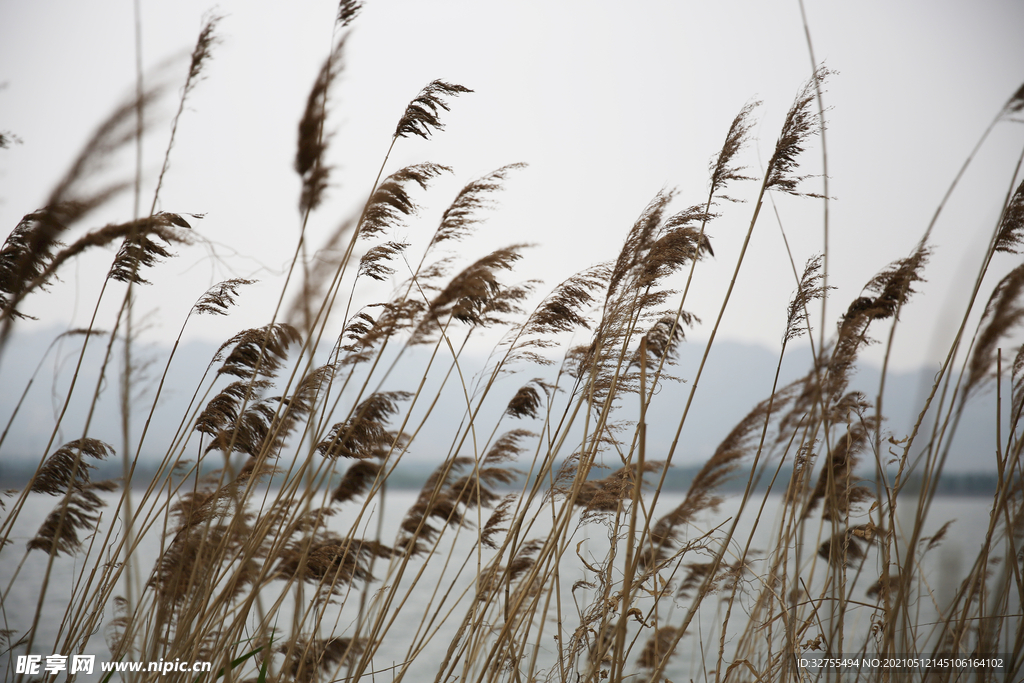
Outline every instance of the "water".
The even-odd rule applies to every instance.
[[[486,566],[494,552],[477,548],[475,529],[445,530],[438,553],[425,564],[415,560],[408,566],[389,614],[404,601],[371,665],[387,681],[414,651],[416,660],[405,676],[408,681],[434,680],[461,622],[472,605],[478,566]],[[936,621],[937,605],[947,605],[970,567],[989,525],[989,498],[940,498],[935,501],[923,535],[934,534],[946,521],[956,519],[944,542],[924,556],[922,567],[923,585],[913,604],[918,625]],[[596,582],[583,561],[597,568],[609,549],[609,526],[596,522],[576,528],[559,565],[561,630],[555,605],[549,607],[538,643],[528,643],[524,668],[537,644],[538,668],[543,672],[558,662],[558,635],[565,646],[599,591],[589,588],[570,590],[577,581]],[[23,553],[26,543],[58,499],[33,495],[26,504],[10,539],[14,542],[0,553],[0,584],[5,590],[16,572],[18,577],[3,606],[4,627],[22,635],[31,627],[50,558],[41,552]],[[59,650],[59,625],[65,620],[69,604],[77,608],[106,589],[123,596],[125,586],[105,587],[89,580],[88,571],[94,563],[64,556],[54,560],[32,652],[46,656]],[[677,681],[703,678],[702,659],[713,669],[725,613],[724,593],[705,600],[671,663],[667,678]],[[861,645],[877,612],[864,592],[881,572],[877,551],[870,550],[862,565],[848,567],[847,578],[858,580],[850,598],[868,606],[851,609],[845,628],[849,642]],[[752,538],[750,569],[741,579],[741,592],[756,596],[774,534],[773,523],[782,499],[770,497]],[[358,613],[359,595],[355,592],[339,597],[344,607],[328,606],[321,634],[350,635]],[[388,492],[382,522],[384,542],[394,537],[405,511],[415,502],[416,492]],[[686,539],[695,539],[718,526],[723,534],[739,505],[739,498],[728,498],[715,514],[705,514],[686,530]],[[825,562],[810,564],[820,540],[808,537],[799,574],[815,594],[827,578]],[[160,519],[142,538],[136,555],[146,575],[161,551]],[[732,612],[725,645],[727,663],[746,622],[750,598],[741,598]],[[103,521],[100,535],[84,541],[94,557],[105,556],[101,548],[119,543],[125,531],[118,525]],[[751,531],[760,501],[755,500],[741,518],[726,562],[738,556]],[[664,599],[657,614],[660,624],[679,624],[689,604],[687,598]],[[397,566],[377,561],[369,600],[396,583]],[[629,640],[636,638],[625,670],[628,675],[651,631],[630,619]],[[344,533],[355,523],[358,504],[350,503],[328,522],[331,529]],[[102,627],[90,638],[83,652],[105,662],[109,657]],[[294,600],[291,593],[276,623],[282,632],[290,630]],[[358,521],[364,537],[373,538],[381,509]],[[550,527],[550,514],[541,514],[536,527],[522,538],[542,538]],[[687,562],[708,562],[715,543],[707,552],[688,553],[676,581],[685,573]],[[663,514],[683,500],[679,494],[664,494],[658,506]],[[279,595],[281,582],[274,582],[260,601],[264,608]],[[109,601],[104,607],[103,623],[108,626],[113,616]],[[489,627],[497,634],[501,615],[491,614]],[[645,614],[654,601],[642,599],[635,604]],[[13,665],[5,655],[0,661],[10,679]],[[99,673],[78,677],[78,681],[100,680]],[[621,579],[621,561],[612,569],[616,580]],[[111,506],[104,509],[104,520],[114,519]],[[107,501],[116,506],[117,494],[106,494]],[[307,604],[312,591],[306,587],[302,604]],[[820,630],[816,626],[808,630],[808,641]],[[255,628],[256,616],[250,615],[249,624]]]

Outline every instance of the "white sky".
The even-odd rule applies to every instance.
[[[811,69],[797,1],[641,2],[504,2],[370,0],[353,25],[342,76],[332,92],[330,163],[336,166],[329,200],[310,222],[312,246],[365,200],[405,105],[430,81],[439,77],[476,90],[453,101],[445,129],[428,141],[399,139],[385,173],[425,160],[452,166],[456,174],[415,195],[426,206],[400,235],[414,241],[432,233],[440,212],[467,181],[511,162],[529,163],[508,181],[500,207],[461,252],[469,260],[507,243],[534,242],[516,276],[545,279],[541,294],[581,268],[613,258],[634,219],[659,189],[677,187],[680,207],[705,200],[708,161],[718,150],[733,117],[749,99],[760,99],[754,145],[743,157],[754,176],[771,155],[783,116]],[[837,71],[826,92],[831,205],[831,306],[828,329],[875,271],[911,251],[962,162],[1000,107],[1024,80],[1024,4],[1017,2],[806,2],[816,57]],[[243,327],[266,323],[298,234],[298,179],[292,169],[298,121],[317,70],[330,49],[335,2],[220,2],[222,38],[182,121],[159,209],[208,214],[195,228],[215,246],[177,247],[178,258],[146,276],[155,283],[139,297],[154,335],[174,335],[193,302],[211,284],[231,276],[260,278],[229,319],[191,322],[185,336],[220,341]],[[89,2],[0,0],[0,129],[16,134],[24,143],[0,152],[0,232],[12,230],[22,215],[38,208],[93,129],[135,83],[135,38],[131,0]],[[961,304],[1009,186],[1024,139],[1024,127],[1004,122],[992,133],[936,228],[929,280],[906,314],[893,363],[905,369],[934,357],[959,320]],[[761,215],[720,335],[778,347],[794,282],[771,205]],[[689,337],[706,338],[724,293],[757,195],[754,182],[731,190],[749,203],[729,206],[710,227],[716,258],[701,264],[687,308],[706,322]],[[169,56],[190,52],[210,1],[141,1],[142,49],[149,79]],[[85,324],[113,252],[104,250],[68,266],[48,293],[24,303],[39,324]],[[821,201],[778,195],[774,199],[798,265],[822,249]],[[177,79],[145,148],[143,206],[148,207],[187,62],[181,57],[167,71]],[[132,218],[127,198],[89,220],[89,228]],[[802,157],[804,173],[821,172],[820,140]],[[131,177],[133,159],[127,154],[108,177]],[[1014,260],[1002,259],[984,295]],[[821,179],[811,179],[804,189],[821,192]]]

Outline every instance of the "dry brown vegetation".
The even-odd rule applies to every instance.
[[[810,323],[829,290],[823,255],[809,256],[791,301],[778,304],[787,326],[779,349],[806,335],[815,363],[796,383],[772,386],[707,460],[682,499],[667,510],[661,486],[686,422],[709,352],[733,292],[732,285],[705,324],[685,308],[721,214],[747,214],[747,240],[738,254],[718,256],[739,271],[769,191],[818,198],[799,173],[801,158],[823,126],[815,100],[830,72],[822,67],[800,88],[762,174],[740,166],[758,103],[740,110],[712,164],[708,195],[693,206],[678,208],[673,192],[658,193],[629,229],[617,257],[565,279],[545,296],[531,296],[539,284],[511,281],[524,246],[515,244],[463,260],[449,248],[475,231],[516,163],[469,182],[453,200],[423,253],[414,258],[395,230],[417,215],[411,190],[453,170],[431,163],[381,170],[361,212],[328,239],[336,260],[307,263],[301,236],[288,275],[303,284],[293,300],[283,291],[262,327],[240,331],[218,349],[173,442],[161,445],[160,476],[149,482],[131,478],[146,434],[137,435],[120,481],[93,481],[93,462],[116,457],[105,434],[56,443],[57,424],[31,483],[3,498],[2,561],[19,564],[29,552],[48,555],[46,577],[31,616],[5,614],[4,647],[13,655],[43,651],[68,655],[109,648],[109,660],[211,660],[227,680],[308,681],[358,680],[576,681],[668,680],[681,660],[705,681],[811,680],[820,674],[797,664],[809,652],[833,657],[1002,653],[1005,671],[975,671],[978,680],[1018,680],[1023,663],[1024,535],[1020,419],[1024,398],[1024,346],[1003,358],[1001,349],[1023,317],[1024,266],[1003,275],[987,272],[993,253],[1015,253],[1024,238],[1024,184],[1013,178],[969,305],[981,305],[990,279],[999,278],[975,333],[962,324],[911,434],[885,432],[880,398],[848,389],[865,345],[888,339],[927,268],[930,227],[915,250],[873,274],[833,327],[811,333]],[[41,209],[26,215],[0,249],[0,353],[15,320],[31,314],[29,298],[83,250],[119,244],[102,296],[123,298],[116,317],[72,334],[131,340],[132,293],[154,262],[171,257],[168,245],[190,240],[192,216],[154,211],[121,224],[75,231],[121,187],[84,191],[90,171],[136,136],[134,113],[156,94],[145,93],[110,116]],[[998,486],[986,535],[951,604],[935,604],[937,619],[923,622],[919,605],[935,598],[921,564],[948,529],[924,537],[926,520],[965,402],[992,383],[1011,410],[999,423]],[[371,520],[389,502],[388,477],[411,450],[438,397],[422,390],[427,375],[458,385],[465,401],[463,422],[449,425],[448,455],[425,482],[392,538]],[[341,3],[337,42],[315,79],[299,129],[295,168],[302,180],[299,222],[303,229],[329,186],[327,102],[357,3]],[[706,350],[677,413],[669,450],[648,452],[646,418],[689,327],[710,329]],[[410,136],[431,137],[468,87],[438,80],[426,85],[398,120],[391,146]],[[58,625],[46,624],[47,581],[57,563],[73,563],[74,593]],[[231,279],[201,293],[186,316],[229,315],[248,279]],[[486,370],[470,378],[459,363],[468,338],[489,328],[502,334]],[[26,547],[8,542],[27,500],[49,494],[55,505]],[[401,391],[380,388],[406,348],[431,348],[430,364]],[[196,45],[178,115],[218,41],[213,19]],[[720,524],[701,522],[722,503],[721,484],[745,472],[746,491]],[[741,517],[771,530],[768,548],[735,533]],[[366,279],[398,283],[386,301],[361,299]],[[725,203],[736,183],[760,183],[754,204]],[[998,123],[1024,110],[1024,87],[995,116]],[[483,405],[506,406],[495,424],[480,420]],[[496,379],[513,372],[529,379],[513,392]],[[769,479],[772,499],[752,495],[754,479]],[[905,490],[912,470],[924,479],[921,495]],[[145,537],[159,537],[157,557],[139,551]],[[19,585],[18,571],[2,590],[5,604]],[[710,633],[700,620],[701,609],[718,615]],[[892,673],[880,668],[861,675],[884,680]],[[930,671],[928,680],[946,680],[952,670]],[[102,509],[120,523],[99,523]]]

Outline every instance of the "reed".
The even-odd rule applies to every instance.
[[[101,320],[98,300],[89,327],[64,333],[82,338],[77,367],[32,480],[3,498],[0,548],[11,577],[2,588],[7,680],[31,680],[13,667],[18,655],[100,653],[108,661],[210,661],[227,681],[398,680],[527,681],[678,680],[690,671],[717,681],[840,679],[799,663],[809,655],[871,657],[1000,656],[1004,668],[969,672],[974,680],[1017,680],[1024,665],[1024,493],[1021,463],[1024,348],[1008,349],[1024,315],[1024,269],[990,273],[996,253],[1018,253],[1024,219],[1024,183],[1013,176],[957,334],[910,434],[893,434],[884,426],[885,371],[876,397],[849,389],[866,345],[892,337],[927,270],[932,225],[923,226],[919,246],[872,275],[832,328],[814,309],[829,296],[827,251],[809,254],[790,301],[779,302],[780,344],[774,382],[704,463],[681,499],[668,506],[665,483],[695,402],[716,389],[700,382],[741,271],[749,269],[748,247],[772,192],[822,201],[799,168],[824,126],[821,88],[832,72],[819,64],[796,94],[767,165],[759,175],[743,165],[758,101],[742,107],[710,165],[708,195],[680,208],[677,191],[659,191],[626,231],[620,252],[537,295],[541,283],[513,279],[529,245],[513,244],[475,255],[472,237],[494,210],[506,179],[529,169],[515,162],[468,182],[455,196],[419,255],[403,238],[434,178],[456,171],[428,161],[392,170],[390,153],[408,137],[430,138],[444,129],[445,115],[470,88],[441,80],[429,82],[402,112],[362,208],[329,235],[318,259],[310,258],[307,226],[329,190],[330,100],[359,2],[339,7],[332,44],[309,93],[297,134],[298,230],[284,284],[263,325],[234,334],[214,353],[172,440],[146,442],[182,333],[146,406],[132,405],[133,372],[126,371],[121,409],[147,412],[146,428],[132,439],[124,428],[122,479],[97,482],[95,464],[115,457],[117,436],[85,432],[61,445],[62,421],[72,400],[96,405],[119,342],[131,364],[133,295],[154,263],[173,257],[170,246],[201,239],[197,215],[156,211],[182,114],[218,44],[219,17],[207,20],[193,52],[149,213],[117,224],[87,228],[90,214],[128,186],[117,183],[88,192],[89,179],[118,150],[137,141],[136,112],[162,93],[143,92],[114,111],[56,186],[45,206],[24,216],[0,249],[0,353],[65,270],[86,251],[117,246],[100,295],[124,297],[112,320]],[[997,483],[985,536],[951,603],[940,603],[924,565],[951,527],[926,535],[930,509],[966,405],[993,386],[999,398]],[[687,332],[703,324],[686,302],[704,271],[733,264],[697,368],[675,365]],[[390,532],[382,520],[398,498],[389,484],[439,420],[449,442],[429,445],[444,454]],[[181,317],[182,332],[202,315],[230,316],[254,281],[235,277],[206,290]],[[47,557],[32,615],[12,612],[28,557]],[[707,264],[716,227],[727,216],[747,221],[742,247]],[[785,349],[806,334],[814,362],[794,383],[780,382]],[[107,337],[99,383],[89,395],[77,382],[89,342]],[[895,673],[879,666],[860,670],[866,680],[945,680],[962,675],[950,668]],[[689,383],[669,422],[650,423],[650,406],[664,400],[672,372]],[[55,503],[26,544],[12,542],[33,501],[49,495]],[[473,367],[466,349],[477,336],[496,341],[485,368]],[[996,114],[993,127],[1024,110],[1024,86]],[[152,479],[139,477],[144,443],[162,453]],[[738,478],[744,492],[719,519],[725,484]],[[757,183],[756,200],[749,207],[734,198],[739,183]],[[992,289],[973,334],[966,325],[987,287]],[[651,448],[651,430],[674,436],[668,449]],[[68,598],[53,596],[57,574],[70,577]],[[369,299],[380,283],[394,285],[390,297]],[[157,680],[159,674],[123,673],[124,680]],[[757,527],[770,538],[770,547],[754,547]],[[933,603],[936,619],[922,616],[922,603]]]

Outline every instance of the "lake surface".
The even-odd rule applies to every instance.
[[[412,648],[420,650],[405,677],[410,681],[433,681],[462,620],[472,603],[478,564],[485,565],[493,552],[476,552],[476,529],[445,530],[438,555],[425,564],[414,560],[399,585],[406,602],[374,658],[373,667],[389,681],[394,673],[387,669],[405,662]],[[938,606],[948,604],[972,563],[989,525],[990,498],[936,498],[923,535],[934,534],[946,521],[955,520],[942,544],[925,554],[922,564],[926,587],[915,602],[917,624],[934,623]],[[40,550],[25,554],[25,546],[58,499],[36,494],[29,499],[6,549],[0,555],[0,588],[7,590],[13,575],[19,574],[3,605],[4,627],[23,635],[32,625],[49,559]],[[578,527],[559,567],[562,625],[560,636],[564,644],[579,624],[578,611],[597,597],[593,589],[570,590],[575,582],[595,579],[576,553],[592,564],[602,561],[609,547],[609,527],[598,522]],[[80,575],[83,558],[62,556],[53,562],[46,597],[42,602],[33,654],[52,655],[69,602],[80,605],[80,596],[96,591],[95,585],[87,590]],[[710,653],[702,659],[713,669],[725,612],[724,601],[714,595],[705,600],[671,664],[667,678],[677,681],[703,679],[700,651]],[[773,533],[773,521],[782,501],[780,497],[769,497],[751,544],[751,570],[740,584],[746,594],[755,595]],[[382,537],[388,544],[417,494],[412,491],[388,492],[383,510]],[[858,580],[850,599],[874,604],[864,593],[881,572],[878,553],[870,549],[862,565],[848,567],[848,580]],[[358,595],[354,593],[342,609],[328,608],[321,634],[347,635],[357,615]],[[691,540],[724,523],[723,532],[739,507],[739,497],[730,497],[714,514],[705,514],[686,530]],[[558,612],[551,607],[542,633],[537,668],[547,670],[557,661]],[[811,563],[820,540],[816,537],[806,540],[800,574],[814,594],[827,578],[825,562]],[[851,611],[844,626],[849,642],[858,648],[871,625],[874,609],[863,607]],[[726,560],[739,554],[750,533],[760,500],[754,500],[741,517]],[[137,554],[146,573],[160,553],[160,522],[141,540]],[[688,606],[687,598],[674,598],[659,605],[659,624],[680,623]],[[746,620],[742,598],[733,610],[725,644],[726,663]],[[358,503],[350,503],[329,521],[329,527],[343,533],[354,524]],[[385,561],[376,562],[371,594],[396,580]],[[105,661],[110,656],[101,631],[91,638],[85,652]],[[378,525],[378,510],[359,521],[363,537],[372,538]],[[682,502],[681,494],[664,494],[657,506],[662,515]],[[638,638],[625,669],[629,674],[650,631],[646,629]],[[538,525],[525,538],[542,537],[550,526],[550,516],[540,515]],[[281,613],[280,624],[290,627],[293,601],[290,597]],[[708,562],[709,554],[692,553],[685,562]],[[100,680],[100,673],[77,677],[79,681]],[[448,619],[437,618],[427,629],[422,623],[450,611]],[[0,661],[6,672],[14,671],[6,655]],[[279,594],[268,589],[264,606]],[[114,617],[109,605],[103,619],[108,623]],[[92,551],[94,556],[101,552],[98,536]],[[116,504],[117,494],[104,494],[111,504]],[[104,517],[112,520],[115,512],[107,506]],[[914,505],[910,499],[903,503],[908,512]],[[114,594],[124,595],[123,584]],[[124,532],[115,526],[115,538]],[[630,636],[640,629],[635,623]]]

